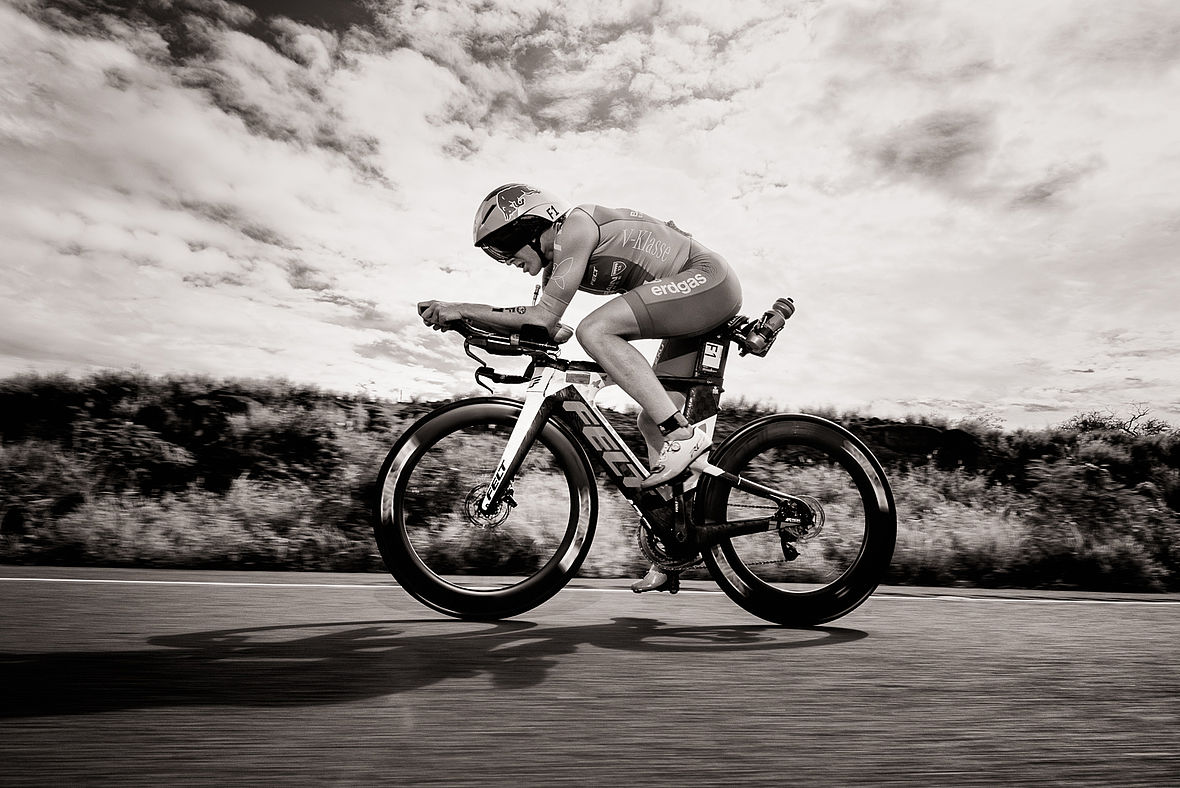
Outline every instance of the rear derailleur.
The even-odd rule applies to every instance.
[[[810,496],[794,496],[780,504],[775,516],[782,549],[786,561],[793,561],[799,557],[799,551],[795,543],[809,541],[821,532],[825,522],[825,515],[822,506],[818,500]]]

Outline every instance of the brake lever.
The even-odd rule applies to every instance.
[[[465,354],[480,365],[474,373],[477,384],[489,392],[490,394],[495,392],[480,379],[485,377],[496,383],[507,384],[516,384],[530,382],[535,368],[535,362],[530,362],[523,375],[507,375],[496,372],[494,368],[487,365],[486,360],[476,355],[471,349],[471,342],[468,338],[464,343]]]
[[[495,373],[490,367],[482,366],[475,371],[474,376],[477,384],[484,389],[490,394],[494,394],[493,389],[481,380],[482,376],[492,377]]]
[[[494,393],[492,389],[481,380],[481,376],[486,372],[494,374],[494,370],[486,365],[486,360],[478,356],[471,350],[471,338],[465,338],[464,345],[464,349],[467,356],[479,364],[474,374],[477,385],[487,390],[489,394]]]
[[[496,372],[493,368],[486,366],[482,366],[477,369],[475,373],[476,383],[482,387],[490,393],[495,392],[480,379],[485,377],[496,383],[507,384],[517,384],[529,382],[532,378],[532,374],[535,366],[531,363],[523,375],[507,375]]]
[[[471,348],[472,343],[470,337],[464,340],[464,349],[467,356],[478,363],[481,369],[489,368],[486,365],[486,360],[476,355]]]

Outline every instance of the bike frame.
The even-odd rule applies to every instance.
[[[620,492],[643,517],[695,488],[702,474],[768,499],[779,507],[774,516],[717,524],[701,524],[715,538],[753,533],[800,522],[799,518],[783,510],[793,504],[806,510],[808,504],[795,496],[757,484],[709,463],[706,454],[689,467],[690,474],[684,481],[650,488],[639,487],[650,474],[594,403],[600,391],[609,384],[609,378],[597,363],[536,358],[519,417],[479,506],[483,512],[495,512],[503,505],[511,492],[511,482],[543,427],[550,418],[560,420],[599,464]],[[684,393],[685,413],[689,421],[705,429],[711,440],[714,436],[729,344],[720,332],[681,345],[665,343],[656,362],[657,376],[667,389]],[[691,374],[659,374],[662,368]]]
[[[624,496],[633,502],[638,498],[639,485],[650,474],[594,403],[597,395],[608,384],[605,373],[591,365],[572,362],[568,370],[545,365],[529,382],[519,418],[509,438],[500,462],[489,483],[481,504],[483,511],[493,511],[498,508],[507,492],[507,487],[546,421],[553,417],[563,422],[600,464]]]

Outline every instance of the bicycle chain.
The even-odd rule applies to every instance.
[[[786,564],[790,562],[782,558],[782,560],[765,561],[748,563],[743,562],[747,567]],[[740,508],[751,510],[772,510],[776,511],[781,507],[764,505],[748,504],[742,504]]]
[[[683,571],[701,565],[704,559],[699,553],[691,560],[677,561],[663,554],[651,542],[657,538],[649,529],[640,524],[638,535],[638,541],[640,549],[646,559],[664,571]],[[743,504],[741,508],[749,510],[757,510],[776,511],[781,507],[750,504]],[[747,563],[746,567],[785,564],[790,562],[785,559],[781,560]]]

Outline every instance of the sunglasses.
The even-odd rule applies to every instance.
[[[526,222],[521,222],[516,225],[503,228],[489,238],[481,247],[488,255],[499,262],[507,262],[511,259],[526,245],[534,245],[541,232],[545,228],[539,228]]]
[[[506,263],[514,257],[517,252],[526,244],[522,244],[510,252],[490,245],[485,245],[481,248],[490,256],[497,261],[502,263]]]

